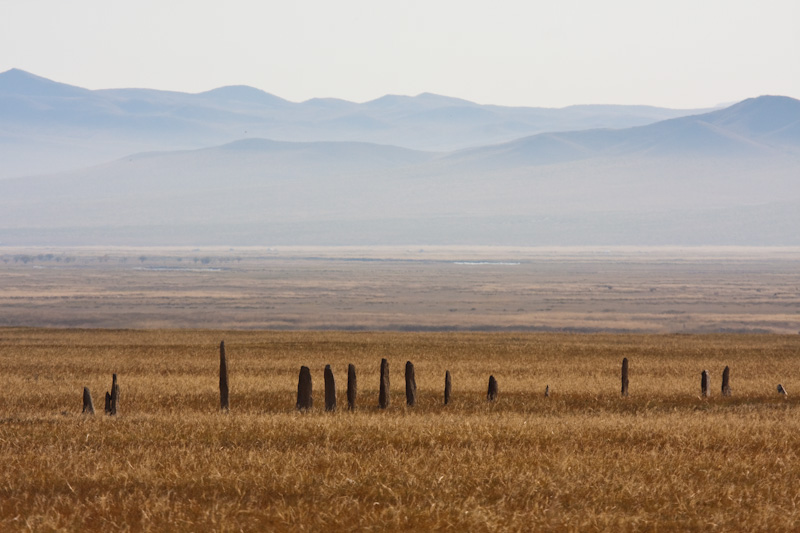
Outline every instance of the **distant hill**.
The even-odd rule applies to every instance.
[[[538,134],[506,143],[454,151],[426,151],[362,142],[293,142],[251,138],[204,149],[142,153],[81,171],[45,176],[0,180],[0,243],[11,244],[471,244],[552,245],[559,244],[800,245],[800,142],[794,134],[800,117],[800,102],[790,98],[766,96],[750,99],[721,110],[663,121],[639,127]],[[389,99],[382,103],[394,107],[399,100]],[[315,102],[338,107],[341,102]]]
[[[17,69],[12,69],[0,74],[0,95],[7,96],[57,98],[65,98],[84,97],[92,93],[89,90],[57,82]]]
[[[296,104],[252,87],[230,86],[195,94],[145,89],[89,90],[55,82],[15,69],[0,74],[0,178],[64,171],[107,162],[134,152],[204,148],[247,138],[261,138],[297,142],[328,141],[370,142],[426,151],[446,151],[503,142],[542,132],[579,130],[593,128],[625,128],[699,112],[695,110],[675,110],[642,106],[577,106],[560,109],[506,107],[475,104],[469,101],[426,93],[414,97],[389,95],[361,104],[334,99],[315,99]]]
[[[544,164],[605,156],[612,157],[632,157],[645,155],[686,156],[694,154],[739,157],[746,155],[775,155],[783,153],[796,153],[800,142],[800,101],[785,97],[764,96],[746,100],[728,108],[708,113],[677,118],[635,128],[592,130],[540,134],[497,145],[465,150],[452,155],[453,160],[462,159],[469,163],[493,160],[499,165]]]

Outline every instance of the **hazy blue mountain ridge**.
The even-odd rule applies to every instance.
[[[0,180],[0,242],[36,244],[380,244],[743,244],[800,245],[800,143],[794,135],[800,115],[800,102],[790,98],[766,96],[743,101],[728,108],[630,128],[551,132],[478,148],[453,151],[423,151],[364,142],[292,142],[252,138],[203,149],[141,153],[88,169],[48,176]],[[405,99],[387,98],[378,105],[396,106]],[[314,102],[339,107],[341,102]]]
[[[449,156],[454,159],[464,158],[470,161],[494,159],[497,163],[511,166],[523,164],[533,165],[578,160],[593,157],[633,157],[645,155],[712,155],[738,157],[749,155],[768,155],[784,152],[797,153],[800,145],[800,101],[785,97],[763,96],[746,100],[723,110],[666,120],[644,126],[622,129],[603,129],[539,134],[500,144],[459,151]]]
[[[298,142],[323,141],[353,141],[392,145],[426,151],[448,151],[508,141],[536,133],[577,130],[602,127],[624,128],[697,112],[640,106],[576,106],[559,109],[508,107],[478,104],[460,99],[425,93],[413,97],[389,95],[362,104],[333,99],[316,99],[295,103],[252,87],[230,86],[195,94],[147,89],[117,89],[89,90],[52,81],[14,69],[0,74],[0,160],[0,178],[64,171],[107,162],[135,152],[203,148],[251,137]]]

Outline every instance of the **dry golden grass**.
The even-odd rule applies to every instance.
[[[698,336],[529,334],[150,331],[0,329],[0,531],[115,530],[267,531],[272,530],[634,531],[743,530],[797,531],[800,527],[800,419],[797,398],[800,336]],[[323,413],[322,370],[331,363],[343,405],[347,363],[358,368],[360,410]],[[80,415],[81,391],[89,385],[99,411],[113,371],[118,373],[122,391],[119,417]],[[315,409],[305,415],[294,411],[297,374],[303,364],[313,369]],[[218,413],[218,342],[225,339],[230,371],[231,413]],[[377,408],[380,357],[389,358],[392,375],[392,406],[385,412]],[[406,360],[415,362],[419,397],[414,409],[404,407],[402,368]],[[619,398],[619,371],[622,357],[630,358],[630,398]],[[497,376],[501,395],[494,405],[484,401],[489,374]],[[445,369],[453,374],[453,405],[441,406]],[[733,398],[719,395],[721,371],[730,364]],[[712,398],[699,398],[700,371],[712,372]],[[780,381],[790,394],[781,398],[774,389]],[[544,386],[550,385],[551,398],[543,398]]]

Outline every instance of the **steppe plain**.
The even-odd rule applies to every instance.
[[[0,249],[0,531],[134,531],[401,530],[502,531],[796,531],[800,526],[800,421],[796,396],[800,358],[800,252],[796,249],[469,249],[418,248],[142,249]],[[122,391],[119,415],[81,415],[81,391],[89,386],[99,412],[113,372],[118,374]],[[316,407],[307,414],[294,410],[299,365],[311,367]],[[231,411],[219,412],[218,344],[225,340],[231,376]],[[334,368],[340,408],[332,414],[322,410],[322,370],[327,363]],[[393,400],[388,410],[377,409],[379,364],[384,357],[390,361]],[[420,400],[414,408],[405,406],[402,369],[407,360],[414,361]],[[359,398],[356,412],[343,409],[346,368],[351,362],[358,370]],[[631,363],[630,397],[620,398],[619,365],[625,356]],[[453,374],[453,404],[441,405],[445,369]],[[501,392],[496,402],[485,401],[488,375],[497,377]],[[720,373],[731,367],[732,397],[720,396]],[[712,373],[711,397],[700,396],[700,371]],[[786,397],[775,392],[779,382],[790,392]]]
[[[429,330],[502,330],[607,332],[727,332],[800,333],[800,248],[667,248],[362,247],[149,249],[125,248],[23,249],[0,247],[0,325],[15,326],[129,328],[163,328]]]

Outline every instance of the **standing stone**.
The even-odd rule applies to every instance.
[[[220,342],[220,363],[219,378],[220,400],[220,405],[222,411],[229,411],[229,396],[228,379],[227,364],[224,341]]]
[[[334,376],[330,365],[326,365],[324,372],[325,398],[325,411],[335,411],[337,406],[335,383]]]
[[[112,393],[112,408],[114,415],[118,414],[120,406],[120,387],[116,380],[116,373],[113,376],[113,387],[114,389]]]
[[[415,378],[415,372],[413,362],[407,361],[405,368],[405,384],[407,405],[412,408],[416,403],[417,389]]]
[[[302,366],[299,374],[297,398],[296,409],[301,411],[310,410],[313,404],[312,393],[312,380],[310,371],[308,367]]]
[[[491,402],[496,401],[498,394],[498,385],[495,378],[492,374],[489,379],[488,391],[487,392],[487,401]]]
[[[707,370],[703,370],[701,374],[701,394],[704,398],[709,396],[709,374]]]
[[[544,397],[548,398],[550,393],[549,390],[549,385],[546,385],[546,387],[544,393]]]
[[[624,358],[622,362],[621,381],[621,397],[628,397],[628,391],[629,379],[628,375],[629,367],[628,359]]]
[[[778,383],[777,388],[778,393],[784,396],[788,396],[788,394],[784,387],[781,385],[783,384],[779,384]]]
[[[111,395],[108,391],[107,393],[106,391],[105,396],[104,412],[107,416],[111,414]]]
[[[120,390],[119,385],[117,381],[117,375],[113,373],[112,378],[112,385],[110,393],[107,399],[107,414],[112,415],[117,415],[119,407],[119,402]]]
[[[380,373],[379,407],[382,409],[388,408],[390,404],[390,391],[389,368],[389,364],[387,359],[383,358],[381,362]]]
[[[722,384],[721,391],[723,396],[731,396],[731,390],[729,382],[730,378],[730,371],[728,366],[726,366],[722,374]]]
[[[445,378],[444,399],[444,405],[448,405],[451,400],[451,389],[452,391],[451,375],[449,370],[446,370]]]
[[[94,415],[95,412],[92,399],[91,394],[88,388],[84,386],[83,393],[83,406],[82,413],[85,414]]]
[[[352,411],[356,409],[357,385],[356,372],[354,364],[349,364],[348,367],[347,395],[348,409]]]

